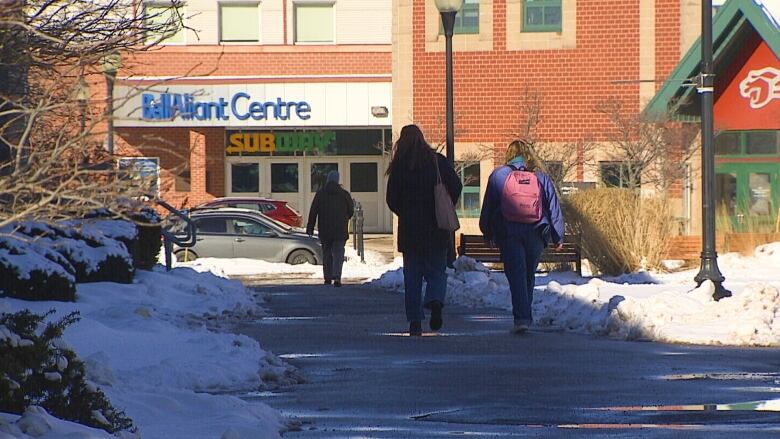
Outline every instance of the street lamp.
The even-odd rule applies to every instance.
[[[449,163],[454,167],[454,123],[453,118],[454,110],[453,99],[452,46],[452,41],[455,19],[456,15],[463,5],[463,0],[435,0],[436,6],[440,13],[446,42],[446,157]],[[455,259],[455,235],[452,231],[450,238],[450,243],[448,253],[448,264],[450,265]]]
[[[107,120],[107,148],[109,155],[113,156],[114,148],[114,141],[113,136],[114,132],[113,115],[114,111],[113,104],[113,92],[115,79],[118,71],[121,66],[121,54],[114,52],[103,56],[101,63],[101,68],[106,78],[107,90],[106,112]]]
[[[82,75],[78,80],[75,87],[75,97],[78,102],[79,106],[80,114],[80,134],[83,134],[85,130],[86,120],[86,115],[87,103],[90,97],[90,89],[89,85]]]
[[[463,0],[435,0],[436,6],[440,13],[446,42],[446,156],[450,164],[454,166],[454,124],[453,115],[454,111],[453,96],[452,47],[452,41],[454,25],[456,15],[463,5]]]
[[[712,0],[703,0],[702,3],[701,72],[696,86],[701,97],[702,166],[702,220],[703,236],[700,272],[696,275],[695,280],[699,285],[708,280],[714,284],[715,288],[713,295],[715,300],[731,296],[731,292],[725,289],[722,284],[725,279],[718,267],[715,241],[716,237],[715,211],[714,150],[714,85],[713,62],[712,5]]]

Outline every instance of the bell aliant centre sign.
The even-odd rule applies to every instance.
[[[279,97],[274,100],[254,100],[250,94],[243,92],[237,92],[228,99],[222,97],[206,101],[198,101],[193,94],[185,93],[142,93],[142,119],[148,121],[170,121],[176,119],[205,121],[210,120],[221,120],[226,121],[232,118],[239,120],[278,120],[285,121],[295,117],[301,120],[308,120],[311,116],[311,105],[305,101],[286,101]]]

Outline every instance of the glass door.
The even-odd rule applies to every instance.
[[[303,166],[301,159],[289,158],[275,158],[267,160],[267,173],[268,177],[264,182],[264,187],[270,197],[274,199],[287,201],[291,207],[303,216],[303,224],[305,225],[307,219],[306,215],[308,208],[304,195],[304,190],[302,186],[301,169]]]
[[[716,170],[716,195],[719,226],[730,226],[732,231],[741,232],[771,232],[775,231],[778,212],[780,205],[780,163],[730,163],[717,165]]]
[[[258,196],[260,189],[260,181],[261,175],[260,164],[257,158],[247,157],[242,157],[238,158],[229,158],[226,162],[226,192],[228,196]]]

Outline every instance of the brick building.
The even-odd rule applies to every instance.
[[[477,216],[488,177],[508,142],[521,131],[525,121],[522,107],[529,92],[538,97],[540,118],[534,137],[551,147],[587,140],[598,143],[606,142],[612,126],[607,115],[593,110],[602,101],[617,100],[627,114],[639,114],[699,35],[701,2],[691,0],[466,0],[453,40],[454,87],[456,160],[462,161],[461,170],[466,188],[460,209],[465,232],[475,232],[477,220],[467,218]],[[445,79],[444,42],[438,11],[431,0],[395,0],[393,4],[394,34],[393,57],[393,125],[395,129],[413,121],[420,125],[433,144],[444,138]],[[618,164],[608,162],[597,150],[590,166],[581,163],[564,178],[569,182],[598,184],[604,177],[603,173]],[[684,181],[679,181],[674,209],[679,216],[690,215],[690,189],[683,190]]]
[[[339,169],[343,184],[364,207],[366,231],[391,231],[391,217],[384,204],[383,172],[387,164],[386,145],[390,140],[392,110],[391,41],[391,0],[294,1],[290,0],[238,1],[188,0],[176,11],[163,1],[143,2],[143,10],[149,20],[161,20],[180,25],[165,35],[149,35],[149,41],[163,39],[159,48],[124,59],[115,90],[117,101],[115,112],[116,140],[120,166],[131,166],[158,177],[160,195],[177,206],[191,206],[219,196],[265,196],[287,200],[305,216],[310,202],[330,169]]]

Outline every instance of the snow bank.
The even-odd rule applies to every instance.
[[[292,265],[284,263],[274,263],[254,259],[236,258],[232,259],[222,258],[201,258],[191,262],[176,262],[175,267],[188,267],[200,272],[205,272],[209,271],[219,276],[225,277],[236,276],[259,276],[273,274],[293,275],[317,278],[322,278],[322,266],[307,264]],[[389,264],[384,264],[384,259],[379,253],[369,250],[365,251],[365,263],[360,262],[360,258],[352,247],[348,245],[345,249],[346,261],[343,266],[342,279],[350,279],[372,280],[378,278],[387,271],[398,268],[402,265],[401,258],[397,258]]]
[[[34,438],[43,439],[60,439],[64,438],[93,439],[115,439],[117,438],[102,430],[95,429],[71,422],[61,420],[50,415],[43,408],[36,406],[30,406],[22,416],[0,413],[0,438],[4,439],[9,438],[30,439]]]
[[[692,282],[695,272],[669,274],[640,272],[612,278],[582,279],[571,273],[557,273],[538,277],[533,306],[536,325],[569,331],[595,334],[630,340],[643,339],[667,342],[715,345],[780,346],[780,269],[780,242],[758,247],[752,258],[730,253],[719,259],[728,281],[726,285],[735,295],[717,302],[712,299],[713,285],[709,282],[694,290]],[[448,301],[471,307],[489,306],[511,310],[511,299],[507,280],[503,273],[491,272],[483,265],[466,256],[454,262],[454,270],[448,269]],[[372,284],[382,288],[403,291],[403,269],[395,269],[384,274]]]
[[[238,433],[236,437],[261,439],[277,437],[282,424],[280,414],[262,403],[249,403],[224,393],[264,389],[296,380],[291,368],[263,349],[256,340],[242,335],[214,332],[208,329],[239,318],[252,319],[264,314],[249,291],[238,282],[180,267],[168,273],[158,267],[155,271],[138,271],[133,284],[100,283],[78,284],[76,303],[46,302],[28,302],[12,299],[0,299],[0,308],[12,312],[27,308],[39,314],[55,307],[58,316],[78,310],[83,318],[65,331],[64,340],[85,362],[88,380],[107,394],[112,403],[132,418],[144,438],[220,438],[229,428]]]

